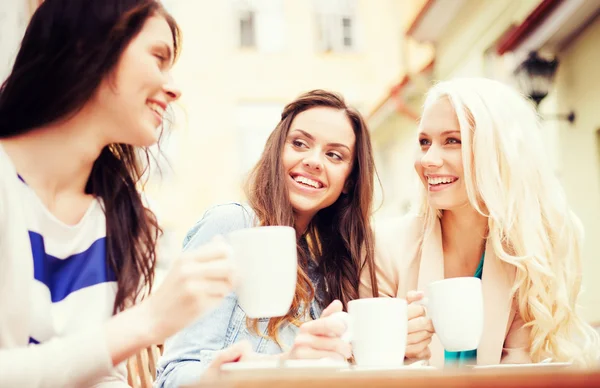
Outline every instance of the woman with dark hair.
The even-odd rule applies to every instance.
[[[346,307],[348,302],[357,298],[361,271],[368,271],[376,285],[373,269],[373,239],[370,222],[375,170],[368,128],[360,114],[347,106],[342,97],[326,91],[316,90],[303,95],[285,107],[279,123],[268,139],[262,156],[251,173],[246,189],[249,205],[231,204],[218,206],[208,211],[201,220],[189,233],[184,244],[186,250],[202,244],[219,234],[225,235],[233,230],[255,226],[292,226],[296,229],[299,261],[296,290],[292,305],[285,316],[268,319],[249,319],[239,305],[235,294],[229,294],[218,308],[166,342],[164,355],[159,364],[157,386],[177,386],[198,380],[212,359],[214,352],[245,339],[249,340],[255,352],[266,354],[278,354],[284,358],[350,358],[351,346],[340,339],[346,327],[341,319],[330,315]],[[322,307],[330,305],[322,313]]]
[[[232,270],[226,260],[227,248],[217,242],[189,254],[189,259],[177,261],[159,290],[148,297],[154,277],[157,241],[161,232],[153,213],[145,207],[137,189],[144,169],[140,155],[147,155],[147,147],[157,142],[165,109],[181,95],[171,81],[170,70],[179,49],[179,29],[157,0],[45,0],[35,12],[25,34],[12,71],[0,89],[0,366],[0,386],[89,386],[104,380],[125,384],[123,361],[140,349],[162,341],[218,303],[231,289]]]

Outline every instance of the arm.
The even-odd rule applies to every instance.
[[[375,237],[375,253],[374,257],[375,265],[375,270],[378,287],[378,292],[380,297],[396,297],[399,284],[399,264],[397,255],[402,251],[402,245],[398,242],[402,240],[402,229],[398,227],[397,222],[377,223],[374,233]],[[373,288],[368,267],[365,266],[360,276],[359,293],[359,298],[369,298],[373,296]],[[392,254],[396,251],[396,255]]]
[[[200,379],[218,352],[229,345],[228,337],[231,317],[237,304],[237,297],[231,292],[216,309],[166,341],[164,353],[158,363],[155,387],[177,387],[184,384],[194,383]],[[237,229],[252,226],[252,217],[248,214],[238,205],[225,205],[212,209],[206,213],[202,220],[193,227],[184,240],[184,250],[192,250],[206,243],[219,234],[223,235]]]
[[[102,326],[92,328],[34,346],[9,348],[0,350],[0,386],[55,387],[72,387],[85,386],[93,380],[110,375],[114,367],[134,354],[138,349],[148,346],[157,340],[151,335],[152,328],[148,328],[149,317],[144,307],[136,306],[115,316]]]
[[[114,366],[121,363],[140,349],[153,343],[160,342],[173,333],[173,328],[179,329],[202,313],[202,304],[191,290],[201,285],[205,270],[213,270],[213,284],[220,284],[221,276],[214,275],[224,273],[223,278],[227,277],[222,264],[213,260],[224,257],[224,249],[211,248],[195,256],[186,267],[194,270],[187,276],[183,270],[171,277],[172,283],[181,284],[178,280],[183,279],[188,287],[182,290],[175,287],[165,290],[158,300],[163,303],[148,303],[156,294],[147,299],[143,303],[113,317],[104,324],[62,337],[58,337],[39,345],[27,347],[27,325],[29,301],[27,292],[32,270],[25,254],[29,248],[29,242],[23,218],[19,192],[8,177],[17,174],[4,159],[0,149],[0,271],[0,386],[55,387],[85,386],[94,380],[110,374]],[[158,307],[177,308],[183,304],[191,307],[180,314],[162,314]],[[223,295],[214,295],[213,299],[220,299]]]
[[[62,338],[56,338],[43,344],[27,347],[28,337],[27,327],[29,314],[28,286],[32,276],[31,257],[23,253],[23,248],[30,249],[29,241],[22,211],[22,206],[18,188],[15,184],[16,171],[0,147],[0,386],[5,387],[27,386],[32,387],[58,386],[62,387],[81,386],[91,379],[107,374],[112,369],[111,350],[107,343],[108,328],[100,325]]]
[[[55,339],[41,345],[0,350],[0,386],[6,386],[49,387],[54,386],[69,387],[82,386],[90,380],[110,372],[112,365],[110,352],[107,345],[105,328],[96,328],[62,338]]]

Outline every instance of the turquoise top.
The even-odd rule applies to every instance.
[[[476,362],[477,356],[477,349],[473,350],[454,352],[445,351],[445,365],[452,366],[462,366]],[[477,268],[474,276],[480,279],[482,278],[482,273],[485,254],[485,250],[480,260],[480,262]]]

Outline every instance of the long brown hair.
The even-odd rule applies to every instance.
[[[171,28],[176,53],[179,47],[180,34],[176,23],[157,0],[45,0],[34,13],[25,33],[11,73],[0,88],[0,138],[8,138],[60,120],[75,114],[89,101],[104,78],[111,74],[123,52],[131,41],[140,31],[148,18],[155,15],[163,16]],[[152,211],[145,207],[137,189],[149,159],[148,150],[125,144],[110,144],[103,149],[93,166],[85,191],[102,200],[107,224],[107,264],[116,276],[118,287],[113,312],[121,310],[136,300],[146,285],[149,291],[153,283],[156,258],[156,243],[162,232]]]
[[[313,218],[304,236],[299,239],[298,251],[301,261],[315,259],[323,273],[327,287],[323,304],[327,305],[336,299],[340,300],[346,309],[349,301],[358,298],[358,288],[361,271],[368,269],[373,286],[373,297],[378,295],[374,261],[374,241],[370,220],[372,209],[375,169],[369,132],[365,121],[357,111],[347,105],[341,96],[324,90],[314,90],[300,96],[284,108],[279,123],[268,139],[260,160],[250,174],[246,188],[249,202],[262,226],[277,225],[294,226],[295,219],[284,178],[286,174],[283,167],[282,154],[290,127],[294,119],[299,113],[315,107],[327,107],[344,111],[351,123],[356,137],[356,143],[353,167],[348,179],[351,184],[347,184],[348,193],[340,196],[334,204],[318,212]],[[286,323],[299,324],[315,294],[315,290],[302,265],[298,265],[296,290],[292,305],[285,316],[270,319],[266,335],[278,342],[278,329]],[[248,319],[248,325],[257,333],[257,320]],[[309,244],[302,244],[302,238]]]

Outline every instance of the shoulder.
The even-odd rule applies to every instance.
[[[402,216],[379,220],[374,223],[375,245],[377,251],[390,249],[394,251],[403,250],[409,245],[415,244],[419,243],[423,234],[425,225],[423,217],[410,213]]]
[[[256,225],[256,217],[254,211],[247,205],[239,203],[228,203],[215,206],[206,211],[203,216],[188,232],[183,243],[184,248],[187,248],[189,244],[194,243],[194,245],[208,243],[215,235],[225,235],[236,230],[252,227]]]
[[[8,155],[0,143],[0,177],[3,177],[0,180],[0,188],[8,186],[11,183],[16,182],[17,172],[13,164]],[[16,179],[11,179],[14,177]]]
[[[374,223],[375,245],[375,267],[379,296],[397,296],[402,279],[406,277],[406,270],[414,258],[420,244],[423,226],[423,219],[412,214],[403,216],[378,220]],[[372,293],[372,287],[370,279],[365,271],[361,277],[361,283],[359,290],[361,297],[370,297]]]
[[[18,219],[22,218],[22,214],[16,216],[14,204],[21,202],[21,190],[17,172],[11,160],[0,143],[0,230],[2,230],[2,225],[14,222]],[[15,215],[10,221],[6,220],[9,215]]]

